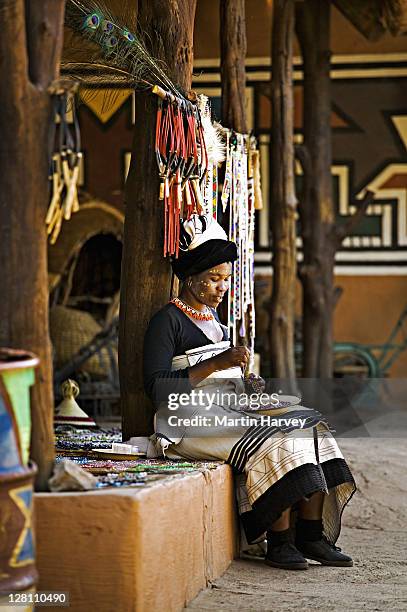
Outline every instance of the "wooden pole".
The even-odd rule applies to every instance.
[[[32,394],[32,417],[33,425],[31,454],[38,466],[37,489],[46,490],[54,458],[52,372],[51,350],[48,330],[48,288],[45,219],[49,196],[48,173],[50,139],[54,126],[51,97],[46,89],[58,75],[63,37],[64,0],[39,0],[24,3],[24,0],[0,0],[0,134],[0,226],[1,230],[0,251],[2,296],[0,302],[0,345],[31,350],[40,357],[40,364]]]
[[[241,133],[247,133],[247,126],[245,104],[245,88],[246,84],[245,61],[247,48],[246,35],[245,0],[220,0],[220,31],[222,110],[222,125]]]
[[[331,110],[330,77],[330,3],[323,0],[309,0],[305,3],[298,4],[296,10],[296,28],[302,52],[304,76],[303,95],[304,115],[304,137],[303,146],[308,162],[304,169],[306,176],[307,192],[302,194],[299,207],[304,258],[299,271],[303,289],[303,376],[309,378],[328,377],[332,376],[333,358],[332,348],[333,344],[332,320],[333,316],[334,262],[337,245],[334,239],[335,231],[335,214],[333,202],[331,168],[332,159],[331,128],[330,124]]]
[[[276,378],[289,380],[293,389],[295,378],[294,341],[295,294],[296,274],[296,243],[295,220],[296,202],[294,179],[293,114],[293,92],[292,73],[294,18],[294,0],[275,0],[273,7],[272,53],[272,123],[271,146],[272,163],[270,219],[271,224],[273,263],[273,281],[270,326],[271,376]]]
[[[303,291],[303,377],[308,378],[328,378],[332,376],[333,366],[333,312],[336,303],[334,281],[335,254],[344,239],[361,220],[374,196],[368,191],[362,201],[352,203],[358,210],[345,224],[337,225],[333,200],[331,168],[332,159],[331,124],[330,49],[330,3],[323,0],[308,0],[296,5],[296,29],[302,53],[304,78],[303,89],[303,144],[296,150],[303,169],[303,187],[299,204],[299,210],[303,248],[303,261],[299,270]]]
[[[125,219],[121,285],[119,352],[123,439],[136,435],[147,435],[153,432],[153,410],[143,391],[142,352],[145,331],[152,314],[165,304],[169,298],[171,276],[169,263],[163,257],[163,203],[158,200],[159,180],[154,148],[157,97],[150,92],[136,94],[136,119],[131,162],[125,195]],[[152,52],[165,61],[174,82],[188,91],[191,85],[193,58],[193,34],[196,0],[139,0],[138,18],[142,31],[146,33],[153,46]]]
[[[220,39],[221,61],[220,65],[221,71],[221,91],[222,125],[239,133],[247,134],[247,125],[245,95],[246,80],[245,63],[247,48],[246,33],[245,0],[220,0]],[[226,323],[228,317],[227,306],[227,300],[223,301],[218,310],[221,319]],[[248,345],[248,338],[238,336],[238,343]],[[246,314],[245,329],[249,331],[249,318]],[[241,320],[234,323],[240,328]],[[223,222],[224,228],[228,230],[227,223]]]

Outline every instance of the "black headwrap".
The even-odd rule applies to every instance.
[[[212,239],[203,243],[194,249],[185,253],[181,252],[179,258],[172,260],[171,265],[176,276],[183,281],[189,276],[195,275],[221,263],[232,262],[237,259],[237,248],[234,242],[218,239]]]
[[[181,221],[180,236],[180,249],[178,259],[173,258],[171,262],[174,273],[179,279],[183,281],[188,277],[202,272],[222,263],[231,262],[237,260],[237,248],[234,242],[227,240],[226,234],[219,224],[209,215],[194,215],[187,221]],[[198,242],[197,246],[193,248],[194,243]]]

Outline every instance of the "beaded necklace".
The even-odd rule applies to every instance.
[[[172,303],[186,314],[197,320],[204,321],[210,321],[214,319],[213,313],[204,313],[197,310],[193,308],[176,297],[170,300],[170,303]]]

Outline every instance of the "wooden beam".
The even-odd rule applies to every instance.
[[[272,166],[270,219],[271,223],[273,262],[273,280],[270,325],[270,357],[272,365],[271,377],[284,379],[290,381],[293,389],[295,378],[294,335],[296,269],[296,246],[295,215],[297,201],[295,194],[294,175],[293,112],[294,108],[293,91],[293,48],[294,26],[294,0],[274,0],[273,8],[272,55],[272,125],[271,144]]]
[[[246,79],[245,62],[247,50],[245,4],[245,0],[220,0],[220,30],[221,68],[221,94],[222,122],[223,126],[240,133],[247,133],[246,100]],[[238,333],[238,343],[248,346],[249,315],[245,314],[245,324],[246,334],[243,338]],[[228,304],[226,299],[217,311],[223,322],[227,321],[228,314],[227,310]],[[235,322],[236,327],[241,328],[242,320]],[[224,229],[228,230],[227,222]],[[223,218],[227,220],[227,215]]]
[[[171,273],[169,262],[163,258],[163,203],[158,200],[159,188],[159,178],[154,149],[157,97],[149,92],[136,94],[136,120],[130,169],[125,192],[125,218],[121,286],[119,353],[123,439],[136,435],[147,435],[153,432],[153,409],[143,390],[143,344],[145,331],[152,314],[165,304],[169,298]],[[139,0],[139,21],[142,30],[155,47],[151,50],[154,56],[164,60],[174,82],[188,91],[191,85],[193,58],[193,32],[196,0]]]
[[[245,107],[245,87],[246,83],[245,62],[247,48],[246,35],[245,0],[220,0],[220,24],[221,70],[222,105],[222,122],[224,126],[241,133],[247,133],[247,125]]]
[[[303,167],[304,182],[299,204],[299,209],[304,258],[299,270],[303,291],[303,376],[307,378],[328,378],[332,376],[332,354],[333,338],[332,323],[334,296],[333,276],[337,241],[333,234],[336,222],[332,191],[331,165],[332,161],[330,67],[330,3],[325,0],[308,0],[296,8],[296,29],[301,49],[304,71],[303,96],[303,146],[298,149],[298,155]]]
[[[49,199],[49,145],[54,124],[52,99],[46,89],[58,75],[63,30],[64,0],[42,0],[27,2],[16,0],[0,2],[0,77],[1,81],[0,94],[0,225],[1,229],[0,252],[2,292],[0,303],[0,345],[31,350],[40,357],[40,364],[32,394],[32,421],[33,425],[31,454],[38,466],[37,489],[46,489],[54,458],[52,371],[51,349],[48,331],[48,301],[47,242],[44,222]]]

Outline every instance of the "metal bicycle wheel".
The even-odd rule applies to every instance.
[[[378,376],[379,370],[376,360],[369,352],[359,347],[347,344],[339,344],[334,345],[334,376],[356,376],[362,378],[370,378]]]

